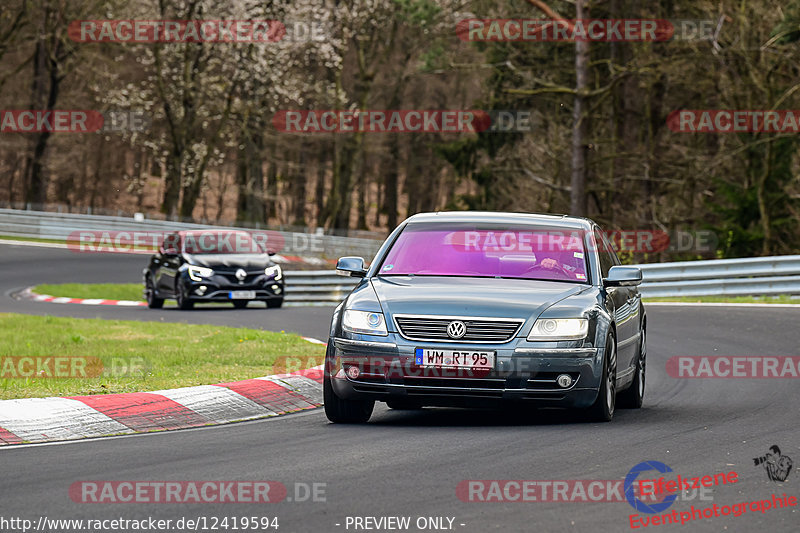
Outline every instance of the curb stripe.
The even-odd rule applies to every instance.
[[[0,443],[5,444],[21,444],[24,440],[4,428],[0,427]]]
[[[210,385],[191,387],[157,391],[153,391],[154,394],[160,394],[173,401],[188,408],[214,423],[223,423],[241,420],[245,420],[269,416],[273,416],[277,414],[227,388]]]
[[[143,301],[117,300],[95,299],[72,298],[66,297],[56,297],[49,295],[38,294],[32,291],[32,286],[18,293],[22,298],[35,301],[48,303],[67,304],[98,305],[109,305],[133,307],[139,307],[148,305]]]
[[[174,429],[202,426],[212,422],[208,419],[186,407],[160,394],[148,393],[124,393],[104,396],[80,396],[71,398],[79,401],[138,432]]]
[[[322,403],[322,366],[296,372],[235,382],[148,392],[68,397],[31,398],[0,401],[0,447],[28,442],[38,443],[154,431],[180,429],[268,417],[319,407]]]
[[[322,385],[323,379],[323,367],[321,364],[320,366],[304,370],[295,374],[307,378],[316,382]]]
[[[318,407],[310,403],[302,396],[275,381],[264,379],[251,379],[229,383],[222,383],[215,386],[228,388],[233,391],[276,413],[281,414]]]
[[[315,381],[302,376],[294,376],[276,380],[281,384],[303,396],[310,402],[316,405],[322,405],[323,399],[322,389],[319,383]]]
[[[131,429],[79,401],[67,398],[31,398],[25,399],[7,400],[0,402],[0,420],[4,428],[24,441],[39,442],[50,440],[63,440],[123,433],[132,433]]]

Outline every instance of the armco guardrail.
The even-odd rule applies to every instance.
[[[752,258],[711,260],[637,265],[643,270],[643,282],[640,289],[644,297],[704,296],[789,295],[800,295],[800,255]]]
[[[0,209],[0,235],[64,240],[79,231],[126,231],[163,232],[198,229],[251,229],[145,219],[140,221],[129,217],[59,213],[5,209]],[[283,245],[278,252],[282,254],[321,258],[335,258],[346,255],[354,255],[372,259],[382,243],[380,240],[337,236],[313,233],[286,232],[282,231]]]
[[[713,295],[735,296],[746,295],[800,295],[800,255],[771,257],[649,264],[636,265],[643,270],[643,282],[640,289],[644,297],[704,296]],[[286,300],[295,304],[323,305],[337,303],[344,299],[358,279],[339,276],[333,271],[307,271],[303,272],[287,272],[287,287]]]
[[[637,265],[643,270],[643,282],[640,288],[645,297],[701,296],[716,295],[732,296],[743,295],[800,295],[800,255],[648,264]],[[76,231],[174,231],[182,229],[235,229],[227,227],[112,216],[75,214],[0,209],[0,234],[63,240]],[[280,253],[332,259],[346,255],[362,256],[368,260],[374,256],[381,244],[378,240],[292,232],[281,232],[285,244]],[[341,301],[349,293],[357,279],[339,276],[332,271],[307,271],[303,272],[287,272],[287,288],[286,301],[298,305],[327,305]]]
[[[337,304],[344,299],[358,282],[359,278],[346,277],[335,274],[333,270],[319,270],[315,271],[285,271],[286,287],[285,301],[289,304],[296,305],[326,305]]]

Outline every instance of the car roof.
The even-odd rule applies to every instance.
[[[591,219],[560,214],[545,214],[509,212],[473,211],[441,211],[416,214],[406,219],[407,223],[465,222],[483,222],[517,224],[526,223],[552,227],[562,227],[576,229],[592,230],[594,223]]]

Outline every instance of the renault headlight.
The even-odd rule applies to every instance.
[[[274,275],[274,281],[278,281],[282,279],[282,268],[278,265],[274,265],[265,268],[265,273],[268,278]]]
[[[342,325],[345,331],[353,333],[386,336],[388,334],[383,313],[349,310],[344,310]]]
[[[536,321],[530,333],[526,339],[530,341],[537,341],[544,340],[548,341],[561,340],[576,340],[585,338],[588,333],[588,319],[584,318],[560,319],[539,318]]]
[[[213,271],[211,268],[203,267],[192,265],[188,265],[187,269],[190,279],[194,281],[202,281],[203,278],[208,278],[213,275]]]

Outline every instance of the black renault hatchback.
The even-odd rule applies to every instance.
[[[272,261],[268,252],[246,231],[197,230],[193,231],[181,231],[167,235],[157,253],[151,257],[148,267],[144,271],[144,295],[150,308],[162,308],[165,298],[175,298],[180,309],[191,309],[195,302],[231,302],[237,308],[245,308],[250,301],[264,301],[269,308],[281,307],[284,295],[284,281],[281,267]]]

